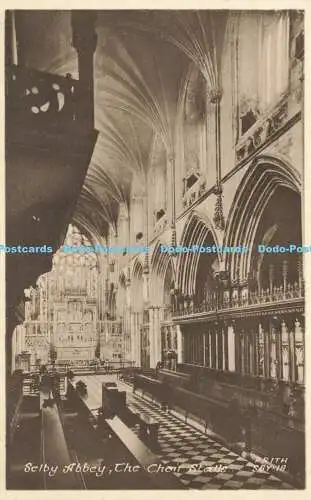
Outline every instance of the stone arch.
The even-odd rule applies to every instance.
[[[171,255],[166,252],[161,252],[161,243],[157,242],[152,255],[151,260],[151,268],[152,278],[151,283],[152,287],[151,290],[151,294],[152,300],[154,305],[164,305],[165,302],[164,297],[165,293],[170,285],[175,285],[176,276],[175,269],[175,264],[174,259]],[[168,273],[171,275],[171,282],[169,285],[167,282]]]
[[[242,253],[229,253],[225,254],[225,265],[229,272],[232,281],[238,279],[241,281],[246,280],[250,271],[255,237],[265,209],[278,188],[282,187],[287,189],[300,195],[301,189],[301,181],[299,173],[291,166],[287,164],[284,160],[277,157],[262,155],[255,159],[244,176],[238,188],[230,210],[225,232],[224,245],[231,246],[248,246],[248,252]]]
[[[180,253],[177,258],[177,265],[178,287],[179,292],[183,295],[194,296],[196,292],[196,283],[198,275],[198,269],[200,260],[203,256],[213,258],[215,269],[219,268],[221,256],[216,253],[210,254],[195,252],[187,252],[185,253]],[[184,228],[180,242],[180,245],[184,247],[201,246],[218,246],[218,240],[213,226],[209,220],[198,213],[193,212],[188,219]]]

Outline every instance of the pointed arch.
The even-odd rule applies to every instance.
[[[182,234],[180,244],[181,246],[190,248],[193,246],[218,246],[218,239],[214,227],[208,218],[197,212],[192,212],[187,221]],[[177,266],[178,286],[179,291],[184,295],[194,296],[195,293],[197,274],[200,258],[204,253],[195,252],[191,252],[180,253],[177,258]],[[214,256],[218,266],[219,266],[221,255],[216,254],[209,254]]]
[[[243,178],[238,188],[230,210],[225,231],[224,245],[233,246],[248,246],[248,252],[242,253],[232,253],[225,254],[225,264],[230,274],[231,280],[239,279],[241,281],[246,280],[249,272],[255,236],[265,208],[275,192],[280,187],[284,187],[301,195],[301,180],[300,175],[297,170],[282,159],[276,156],[261,155],[253,161]]]
[[[152,277],[151,284],[152,286],[151,291],[151,295],[153,304],[162,305],[166,301],[164,300],[165,290],[168,286],[167,281],[167,277],[169,273],[171,277],[170,281],[175,283],[176,281],[175,263],[173,257],[166,252],[161,252],[161,243],[157,242],[151,257],[151,269]]]

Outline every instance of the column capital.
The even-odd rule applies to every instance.
[[[222,195],[223,191],[223,188],[221,184],[219,183],[217,183],[213,189],[213,194],[217,196],[220,195]]]
[[[223,92],[221,88],[219,87],[215,87],[213,88],[208,90],[208,96],[210,100],[211,103],[215,104],[220,103],[222,98]]]
[[[216,194],[217,197],[215,205],[213,221],[215,225],[215,228],[221,231],[224,231],[225,227],[225,221],[223,212],[222,195],[222,190],[220,185],[219,184]]]
[[[169,152],[168,155],[168,161],[171,163],[175,162],[175,153],[173,152]]]

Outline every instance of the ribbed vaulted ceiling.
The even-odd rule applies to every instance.
[[[137,177],[144,191],[147,172],[152,160],[153,142],[155,136],[162,141],[168,155],[174,152],[176,134],[182,115],[182,106],[191,70],[195,65],[206,81],[206,90],[216,87],[220,83],[220,63],[228,16],[227,11],[103,11],[98,13],[97,26],[98,43],[94,61],[95,115],[95,127],[100,133],[78,203],[73,221],[94,240],[101,242],[106,237],[108,228],[115,229],[120,202],[130,203],[132,179]],[[20,14],[19,25],[24,51],[24,63],[35,68],[64,75],[69,72],[77,77],[77,58],[71,43],[70,11],[30,12]]]

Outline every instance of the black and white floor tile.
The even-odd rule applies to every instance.
[[[159,446],[156,452],[165,466],[173,467],[174,473],[187,488],[194,489],[228,489],[232,490],[247,489],[293,489],[295,488],[269,472],[258,471],[255,464],[233,452],[207,435],[179,419],[175,416],[160,409],[158,405],[131,392],[131,388],[122,382],[118,382],[120,389],[127,391],[127,400],[130,407],[159,421]],[[88,384],[88,390],[92,395],[92,400],[98,400],[99,406],[101,402],[101,384],[108,376],[92,376],[80,377]]]

